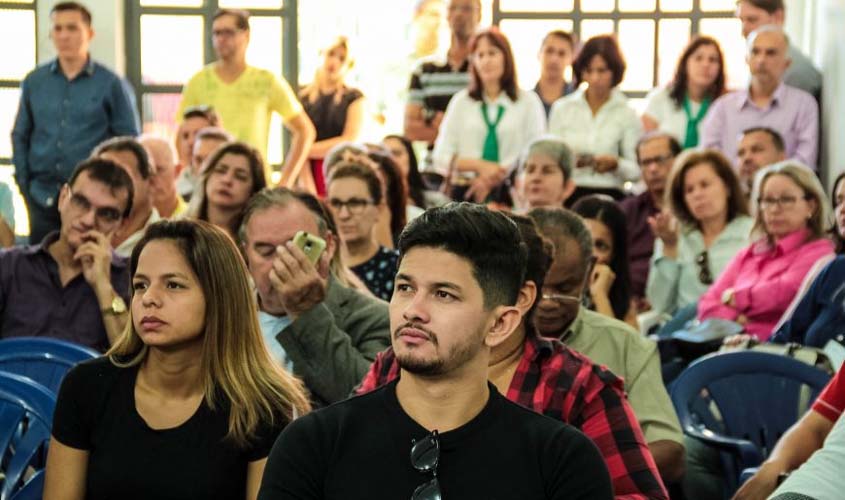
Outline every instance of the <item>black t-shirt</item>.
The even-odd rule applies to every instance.
[[[409,499],[417,487],[431,479],[431,474],[418,471],[411,466],[410,453],[412,439],[424,438],[429,432],[410,418],[402,409],[396,397],[396,381],[370,393],[340,402],[294,421],[281,435],[270,453],[258,500],[296,499],[301,500],[323,499],[334,500]],[[613,492],[607,468],[596,446],[575,428],[531,411],[505,399],[490,384],[490,398],[483,410],[463,427],[440,434],[440,459],[437,473],[443,498],[447,500],[611,499]]]
[[[343,94],[336,102],[334,92],[327,94],[320,93],[314,102],[310,102],[305,95],[300,96],[304,110],[314,124],[317,133],[316,140],[323,140],[342,135],[345,125],[349,106],[355,101],[363,97],[363,93],[357,89],[344,87]]]
[[[260,428],[249,447],[242,449],[224,438],[228,432],[229,404],[219,404],[214,412],[203,401],[194,415],[178,427],[162,430],[152,430],[137,412],[133,395],[138,368],[118,368],[104,357],[79,364],[68,373],[61,386],[55,411],[52,432],[55,439],[68,446],[89,452],[86,486],[86,499],[224,499],[245,498],[247,463],[267,457],[274,441],[286,424],[284,417],[278,417],[275,425]]]

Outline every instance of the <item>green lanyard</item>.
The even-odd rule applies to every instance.
[[[498,163],[499,159],[499,146],[496,132],[496,128],[500,122],[504,113],[505,109],[502,105],[498,105],[498,109],[496,118],[494,122],[490,122],[487,111],[487,104],[482,101],[481,106],[481,113],[484,121],[487,127],[487,132],[484,143],[482,154],[482,159],[488,161]]]
[[[686,94],[683,101],[683,108],[687,118],[687,125],[683,148],[697,147],[699,141],[698,130],[697,130],[699,122],[703,119],[712,101],[713,100],[709,97],[704,98],[701,102],[700,109],[695,117],[692,116],[691,106],[691,102],[688,96]]]

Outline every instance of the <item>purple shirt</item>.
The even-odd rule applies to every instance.
[[[58,239],[59,232],[52,232],[40,244],[6,249],[0,252],[0,338],[29,336],[58,338],[88,346],[104,352],[109,344],[98,300],[94,292],[81,273],[62,287],[57,263],[48,251],[48,246]],[[129,276],[126,259],[112,253],[111,280],[113,288],[124,300],[128,300]]]
[[[777,323],[796,295],[805,276],[818,260],[833,253],[833,242],[824,238],[807,241],[810,230],[802,229],[783,238],[773,246],[764,239],[754,243],[739,252],[715,282],[701,298],[698,304],[698,319],[703,320],[712,317],[733,320],[743,314],[747,319],[745,330],[765,342],[771,335]],[[731,307],[722,303],[722,296],[725,290],[734,289],[733,299],[735,305]]]
[[[650,194],[646,191],[638,196],[626,198],[620,202],[620,206],[626,216],[628,224],[628,252],[631,286],[632,295],[639,298],[644,297],[649,271],[651,257],[653,253],[655,237],[648,223],[648,218],[656,215],[659,211],[655,205]]]
[[[703,121],[700,145],[706,148],[715,148],[723,152],[730,160],[733,165],[737,165],[737,151],[743,130],[753,127],[768,127],[779,132],[784,141],[787,157],[801,162],[816,170],[819,138],[818,133],[819,119],[817,103],[810,93],[781,83],[776,90],[768,107],[760,108],[752,102],[747,89],[733,92],[722,96],[715,101]]]

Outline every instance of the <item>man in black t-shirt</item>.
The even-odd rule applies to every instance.
[[[521,310],[515,306],[525,273],[527,251],[515,224],[505,216],[477,205],[463,203],[430,210],[410,223],[399,240],[400,262],[390,308],[391,340],[402,373],[399,380],[367,394],[325,408],[294,421],[280,436],[270,454],[258,499],[440,499],[592,499],[613,498],[608,471],[595,445],[576,429],[507,401],[487,380],[490,349],[504,342],[521,323]]]

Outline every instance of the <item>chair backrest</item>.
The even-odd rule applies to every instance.
[[[37,471],[45,467],[55,401],[55,396],[51,391],[36,382],[19,375],[0,371],[0,467],[5,473],[5,478],[0,487],[0,500],[11,500],[19,490],[27,488],[31,478],[24,482],[24,475],[30,468]]]
[[[807,364],[785,356],[753,351],[739,351],[709,355],[694,362],[677,377],[672,388],[671,396],[683,429],[688,435],[706,429],[718,436],[735,439],[742,456],[737,456],[737,477],[742,468],[760,465],[754,461],[765,459],[783,433],[798,420],[831,378],[825,373]]]
[[[57,393],[65,374],[77,363],[100,356],[98,352],[87,347],[58,339],[39,337],[20,337],[0,340],[0,370],[25,376],[39,383]]]

